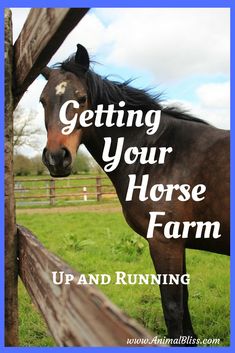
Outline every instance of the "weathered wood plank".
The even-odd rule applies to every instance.
[[[17,269],[17,261],[16,256],[17,252],[15,216],[14,189],[13,166],[13,106],[12,83],[12,30],[11,11],[8,9],[5,10],[5,128],[4,132],[5,138],[4,144],[5,162],[5,174],[4,178],[5,186],[5,346],[18,346],[18,308],[17,285],[18,272]]]
[[[128,317],[105,297],[99,289],[93,285],[76,285],[77,281],[80,275],[74,271],[65,263],[44,248],[31,232],[22,226],[18,226],[19,246],[19,270],[20,276],[32,299],[39,309],[45,320],[56,342],[60,346],[127,346],[127,338],[151,338],[150,334],[132,319]],[[73,280],[70,285],[54,285],[52,279],[52,271],[62,271],[74,275],[76,280]]]
[[[21,32],[14,46],[15,85],[14,89],[15,105],[16,106],[23,94],[40,72],[42,68],[46,65],[72,29],[76,26],[89,9],[87,8],[32,8]],[[75,46],[77,43],[73,43]]]

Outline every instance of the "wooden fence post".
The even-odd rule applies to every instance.
[[[53,206],[55,205],[55,181],[54,179],[50,179],[49,184],[49,195],[50,205]]]
[[[102,197],[102,180],[100,176],[96,177],[96,187],[97,201],[101,201]]]
[[[12,26],[11,11],[6,8],[4,17],[5,21],[5,126],[4,135],[5,139],[4,143],[5,163],[5,175],[4,179],[5,183],[5,346],[18,346],[18,296],[17,291],[18,277],[17,254],[17,231],[15,221],[14,179],[13,174],[13,103],[12,84],[13,80],[12,69],[12,60],[13,56],[12,47]]]
[[[24,26],[19,36],[14,45],[14,77],[15,81],[14,94],[14,101],[15,107],[30,84],[34,81],[41,71],[41,69],[47,65],[51,58],[67,36],[87,12],[90,8],[32,8],[24,24]]]

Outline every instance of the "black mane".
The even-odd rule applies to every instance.
[[[105,105],[113,104],[117,104],[121,101],[125,101],[125,108],[135,110],[139,109],[146,113],[149,110],[160,110],[166,114],[179,119],[202,123],[208,125],[210,125],[205,121],[193,116],[186,111],[174,106],[170,107],[164,107],[161,103],[161,93],[154,95],[150,93],[150,90],[144,89],[138,89],[130,86],[131,80],[123,82],[110,81],[107,77],[102,77],[90,69],[86,72],[84,72],[84,68],[76,63],[74,59],[74,55],[68,58],[69,59],[56,66],[60,69],[74,73],[76,76],[85,78],[88,90],[89,99],[93,108],[102,103]]]

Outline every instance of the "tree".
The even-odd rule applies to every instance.
[[[48,173],[46,166],[43,164],[41,155],[36,155],[35,157],[31,158],[31,170],[33,175],[42,175],[46,173],[46,172]]]
[[[14,156],[14,164],[13,168],[14,172],[14,175],[19,176],[26,176],[31,174],[32,168],[32,164],[30,159],[23,155],[19,154]]]
[[[31,110],[27,112],[22,106],[18,106],[14,113],[14,123],[13,130],[14,134],[13,143],[14,149],[14,153],[18,153],[20,147],[24,146],[28,146],[33,148],[37,150],[39,147],[39,135],[42,135],[42,130],[35,125],[35,119],[37,114],[35,111]]]
[[[74,162],[73,167],[73,174],[84,173],[88,173],[90,170],[90,160],[91,158],[89,154],[82,151],[79,151]]]

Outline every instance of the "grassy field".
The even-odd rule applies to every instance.
[[[45,247],[58,255],[81,273],[107,273],[114,277],[115,271],[124,271],[130,273],[155,273],[149,254],[147,243],[127,226],[121,214],[116,212],[98,213],[87,212],[47,214],[27,214],[26,210],[17,216],[17,222],[27,227],[36,234]],[[190,310],[195,331],[200,338],[220,338],[222,347],[229,345],[230,326],[229,321],[229,258],[224,256],[202,252],[187,250],[187,270],[191,277],[191,282],[189,287],[190,295]],[[106,286],[100,286],[102,291],[123,310],[159,336],[165,336],[166,332],[158,286],[129,285],[121,286],[111,284]],[[20,338],[22,346],[50,346],[54,344],[43,321],[31,302],[21,283],[19,287],[20,317]]]

